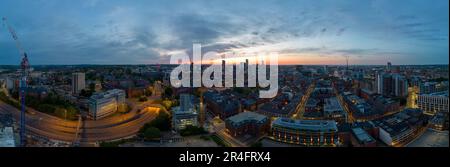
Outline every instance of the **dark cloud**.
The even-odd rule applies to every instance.
[[[376,54],[398,56],[413,52],[422,53],[413,55],[429,58],[435,61],[448,60],[448,0],[441,0],[431,3],[418,0],[411,0],[406,6],[404,2],[390,1],[361,1],[357,0],[341,1],[328,0],[320,1],[230,1],[142,1],[136,2],[92,0],[81,3],[75,3],[68,0],[50,1],[4,0],[0,6],[0,16],[9,16],[24,46],[31,55],[32,64],[66,64],[103,63],[107,64],[122,63],[142,63],[164,61],[168,60],[167,52],[185,50],[191,52],[193,43],[200,43],[204,45],[204,51],[214,51],[221,52],[240,48],[270,46],[282,43],[290,43],[277,51],[284,53],[316,53],[320,56],[333,55],[376,56]],[[4,29],[0,29],[0,64],[16,64],[17,60],[10,60],[16,53],[12,40]],[[410,60],[422,60],[418,58]]]

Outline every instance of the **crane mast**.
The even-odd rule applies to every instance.
[[[21,56],[21,61],[20,66],[21,72],[19,88],[20,100],[21,104],[20,123],[20,146],[25,146],[26,142],[25,133],[26,133],[25,120],[25,113],[26,109],[25,102],[25,93],[27,86],[27,82],[29,73],[30,65],[28,59],[27,53],[24,50],[14,29],[8,24],[7,19],[6,17],[3,17],[2,20],[4,24],[7,28],[15,42]]]

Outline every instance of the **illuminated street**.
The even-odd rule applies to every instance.
[[[144,124],[154,119],[159,111],[159,109],[155,108],[144,110],[139,113],[135,111],[143,106],[139,106],[129,113],[97,121],[87,120],[83,121],[83,125],[80,130],[80,141],[89,142],[93,142],[117,139],[128,137],[135,135]],[[77,121],[66,121],[62,119],[42,113],[34,111],[33,114],[27,114],[27,130],[33,134],[46,137],[50,139],[68,142],[74,141],[77,125]],[[19,116],[19,111],[13,107],[0,101],[0,112],[11,113],[17,119]]]

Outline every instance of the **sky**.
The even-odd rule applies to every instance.
[[[449,64],[449,0],[443,0],[269,0],[94,0],[0,0],[0,17],[7,17],[9,23],[15,30],[23,47],[28,54],[31,65],[98,64],[168,64],[171,55],[182,52],[191,53],[193,43],[202,43],[204,54],[208,51],[242,53],[278,52],[280,64],[345,64],[345,57],[349,57],[349,63],[362,65],[383,64],[390,62],[394,64]],[[0,29],[0,65],[15,65],[20,63],[19,52],[6,27],[2,25]]]

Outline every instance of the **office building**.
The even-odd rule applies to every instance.
[[[192,95],[186,94],[180,94],[180,106],[174,107],[173,106],[172,113],[173,111],[172,120],[172,127],[176,130],[182,130],[186,128],[188,126],[197,126],[199,125],[198,120],[198,105],[194,103],[194,98]]]
[[[408,143],[417,137],[420,132],[425,129],[424,123],[425,119],[426,119],[422,113],[422,110],[418,109],[406,109],[401,112],[396,114],[381,118],[371,121],[375,126],[379,128],[379,139],[389,146],[402,146]]]
[[[429,94],[438,92],[442,92],[448,90],[448,82],[427,82],[423,83],[420,83],[419,86],[419,93],[422,94]]]
[[[418,98],[417,102],[418,108],[422,109],[425,113],[432,114],[434,114],[438,112],[449,112],[449,104],[448,91],[444,91],[446,92],[439,92],[428,94],[422,94],[418,96]]]
[[[84,89],[85,89],[85,73],[73,73],[72,76],[72,93],[75,94],[81,93],[79,92]]]
[[[118,89],[112,89],[114,90],[105,91],[107,92],[96,93],[89,98],[89,116],[91,117],[95,120],[103,118],[108,116],[118,111],[120,108],[124,108],[124,106],[126,106],[125,102],[126,96],[125,91]]]
[[[387,62],[386,71],[391,71],[392,69],[392,63],[391,62]]]

